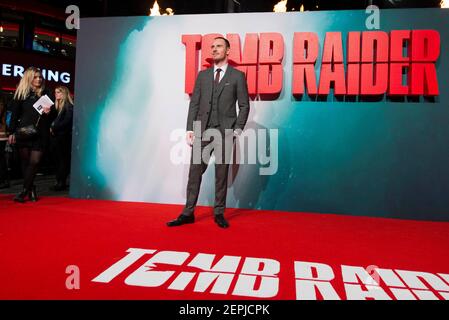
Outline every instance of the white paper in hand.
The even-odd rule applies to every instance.
[[[54,104],[52,100],[46,95],[42,96],[33,104],[33,106],[37,111],[38,111],[41,116],[45,108],[48,108],[52,106]]]

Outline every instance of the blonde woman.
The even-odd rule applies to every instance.
[[[27,198],[32,201],[38,201],[35,185],[33,184],[36,173],[44,152],[49,142],[49,131],[50,125],[56,114],[53,106],[49,108],[44,108],[42,116],[32,105],[42,96],[46,94],[54,101],[53,95],[45,89],[44,81],[40,70],[31,66],[25,72],[15,92],[12,102],[12,111],[10,127],[10,134],[8,138],[9,143],[15,145],[18,150],[21,161],[22,172],[24,180],[23,185],[23,189],[13,200],[23,203]],[[26,136],[18,134],[20,128],[28,127],[33,125],[37,128],[37,134]]]
[[[57,114],[56,118],[50,126],[52,151],[56,164],[56,184],[51,188],[55,191],[59,191],[67,189],[67,178],[70,172],[71,146],[71,138],[73,118],[73,101],[68,88],[64,86],[60,86],[55,89],[55,107]]]

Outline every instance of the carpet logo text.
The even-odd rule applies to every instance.
[[[124,281],[127,285],[152,288],[161,287],[171,290],[228,295],[253,298],[276,298],[280,290],[281,263],[275,259],[199,253],[195,254],[176,251],[161,251],[149,249],[129,248],[125,256],[91,281],[108,284],[124,272],[130,273]],[[381,268],[376,266],[367,268],[360,266],[341,265],[339,269],[323,263],[299,261],[293,261],[294,276],[291,280],[295,288],[295,296],[290,299],[305,300],[344,300],[449,300],[449,274]],[[138,265],[137,261],[146,256],[150,257],[145,263]],[[344,293],[337,289],[336,283],[343,283]]]

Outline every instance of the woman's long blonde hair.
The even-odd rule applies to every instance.
[[[68,88],[64,86],[59,86],[55,88],[55,92],[57,90],[61,92],[63,97],[61,100],[57,100],[57,98],[55,102],[55,107],[59,114],[64,107],[67,102],[71,102],[69,103],[73,105],[73,100],[70,94],[70,92]]]
[[[38,73],[42,75],[41,71],[37,68],[33,67],[29,67],[24,73],[23,77],[22,77],[16,90],[14,95],[14,99],[19,100],[25,100],[28,96],[32,90],[32,81],[33,81],[36,74]],[[45,86],[44,79],[42,79],[42,83],[40,87],[35,90],[36,95],[39,97],[41,96]]]

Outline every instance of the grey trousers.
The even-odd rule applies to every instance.
[[[215,158],[215,192],[214,215],[224,214],[226,203],[227,189],[228,171],[234,143],[234,138],[231,134],[226,136],[222,134],[221,138],[212,137],[206,141],[199,141],[200,138],[193,143],[197,144],[195,149],[195,144],[192,150],[187,187],[186,204],[183,210],[182,214],[188,216],[194,215],[194,211],[199,195],[202,177],[208,166],[210,158],[213,151]],[[198,159],[198,153],[201,149],[201,159]],[[193,154],[197,151],[196,158]],[[199,142],[202,145],[199,147]]]

